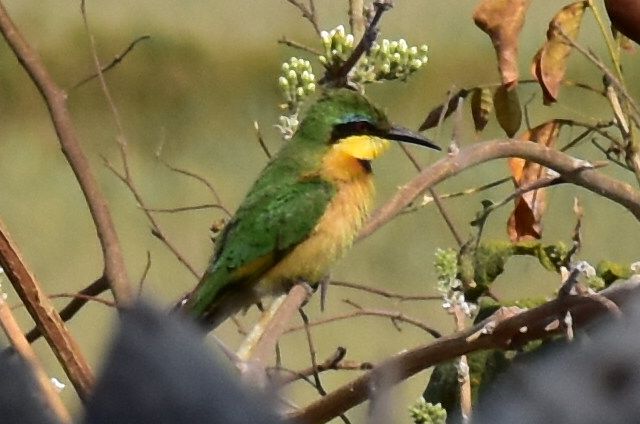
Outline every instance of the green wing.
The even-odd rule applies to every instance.
[[[192,297],[193,307],[191,308],[198,317],[210,310],[221,290],[243,282],[254,282],[298,244],[307,238],[324,212],[335,192],[335,188],[329,183],[318,178],[293,181],[268,187],[256,186],[251,190],[231,221],[227,225],[216,246],[213,261]]]

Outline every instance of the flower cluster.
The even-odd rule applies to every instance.
[[[399,79],[404,81],[412,74],[421,68],[428,60],[427,55],[428,49],[427,45],[415,46],[409,46],[404,39],[391,41],[385,38],[381,43],[374,42],[369,52],[356,65],[351,72],[350,78],[353,83],[362,84],[385,80],[392,80]],[[346,61],[355,48],[353,35],[345,33],[345,28],[341,25],[329,32],[323,31],[320,36],[325,53],[319,57],[320,62],[327,67],[338,66]]]
[[[442,424],[446,423],[447,413],[440,403],[435,404],[435,405],[425,401],[424,397],[420,397],[416,403],[409,410],[412,419],[415,424]]]
[[[462,288],[462,282],[457,278],[458,270],[458,264],[457,253],[452,249],[437,249],[435,253],[434,267],[438,277],[438,283],[437,288],[443,299],[443,308],[451,313],[455,306],[459,306],[466,316],[472,316],[476,309],[476,305],[466,301]]]
[[[283,63],[281,69],[282,73],[278,80],[278,83],[287,104],[287,108],[293,113],[297,112],[300,103],[310,94],[316,90],[315,77],[310,62],[307,60],[291,57],[288,62]]]
[[[354,36],[351,34],[346,34],[344,26],[340,25],[329,32],[325,31],[321,31],[321,40],[324,50],[324,55],[319,56],[320,62],[327,67],[338,66],[346,61],[353,51],[354,49]]]
[[[386,80],[393,80],[398,79],[404,81],[412,74],[420,69],[428,60],[427,54],[428,48],[426,45],[416,46],[408,46],[407,42],[403,39],[396,41],[390,41],[384,38],[380,44],[374,42],[368,55],[362,58],[354,69],[352,77],[353,81],[357,83],[365,83]]]

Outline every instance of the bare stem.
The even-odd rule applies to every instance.
[[[116,300],[119,304],[126,305],[132,301],[133,292],[127,272],[118,238],[106,200],[95,178],[87,158],[81,146],[70,114],[66,104],[67,94],[55,83],[38,54],[25,40],[9,16],[3,4],[0,1],[0,31],[8,44],[42,96],[47,107],[63,153],[76,177],[85,198],[95,226],[102,249],[104,261],[104,273],[110,285]]]

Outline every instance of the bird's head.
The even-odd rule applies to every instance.
[[[310,148],[323,151],[323,156],[347,156],[367,163],[376,158],[387,150],[392,140],[416,144],[439,150],[440,148],[421,135],[402,127],[392,125],[383,112],[362,95],[355,91],[347,89],[338,89],[326,93],[320,100],[310,107],[292,141],[297,144],[303,144]]]

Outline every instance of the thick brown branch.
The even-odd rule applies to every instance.
[[[39,329],[43,333],[45,338],[81,399],[86,400],[93,386],[94,380],[91,370],[75,341],[66,328],[61,318],[35,278],[26,267],[16,247],[10,238],[1,221],[0,223],[0,265],[4,270],[12,285]]]
[[[398,214],[426,189],[469,168],[493,159],[512,157],[518,157],[538,163],[559,173],[565,181],[585,188],[599,195],[607,198],[623,206],[640,221],[640,193],[628,184],[598,172],[593,166],[587,162],[535,143],[512,140],[493,140],[475,144],[461,150],[457,154],[448,156],[427,167],[419,174],[405,185],[384,205],[375,213],[359,234],[360,239],[367,237]]]
[[[22,36],[8,14],[3,4],[0,2],[0,31],[8,44],[44,99],[53,123],[63,153],[74,173],[86,200],[101,244],[104,261],[104,273],[108,280],[116,300],[120,304],[127,305],[132,299],[133,293],[129,280],[117,234],[108,207],[107,202],[95,178],[87,158],[81,146],[66,103],[67,94],[55,83],[38,54],[27,42]]]
[[[610,312],[604,305],[588,296],[571,295],[553,300],[536,308],[498,319],[492,317],[475,326],[464,331],[445,336],[428,345],[424,345],[395,355],[374,367],[372,371],[368,372],[308,406],[290,415],[291,419],[296,422],[322,423],[332,419],[368,399],[370,384],[377,373],[384,373],[389,370],[393,370],[393,380],[389,384],[395,384],[435,364],[475,351],[494,348],[516,348],[529,341],[538,339],[553,334],[546,329],[550,321],[555,320],[560,313],[570,311],[573,317],[575,327],[578,328]],[[604,290],[599,294],[620,305],[640,292],[640,281],[631,281]]]

